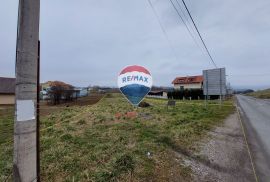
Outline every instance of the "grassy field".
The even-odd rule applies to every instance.
[[[250,93],[246,95],[252,96],[257,98],[266,99],[270,99],[270,89],[265,89],[267,90],[261,90],[251,93]]]
[[[145,108],[133,108],[123,97],[118,94],[109,94],[99,102],[92,106],[74,106],[66,108],[59,112],[41,117],[41,177],[42,181],[182,181],[191,181],[191,169],[183,165],[181,156],[190,156],[196,149],[196,142],[206,136],[207,131],[219,124],[234,110],[233,104],[230,100],[221,108],[215,104],[209,104],[207,108],[204,107],[203,101],[178,101],[174,110],[172,107],[168,112],[165,106],[166,101],[157,99],[146,99],[145,101],[151,104],[151,107]],[[3,181],[10,174],[12,165],[12,143],[0,145],[0,181]],[[0,124],[11,126],[12,120],[11,115],[4,117],[1,116]],[[12,134],[8,134],[0,137],[7,138],[12,137]]]

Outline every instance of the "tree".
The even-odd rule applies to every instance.
[[[63,83],[65,82],[56,81],[52,81],[54,82],[50,82],[50,88],[48,92],[49,97],[52,104],[57,105],[55,104],[60,104],[61,100],[68,101],[72,101],[73,99],[73,95],[75,91],[73,86],[69,84]]]

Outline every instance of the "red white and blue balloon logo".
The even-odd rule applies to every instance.
[[[132,105],[137,106],[149,92],[151,90],[152,84],[152,77],[149,71],[145,68],[141,66],[135,65],[131,66],[129,66],[123,69],[120,73],[118,77],[118,86],[123,95],[129,100]]]

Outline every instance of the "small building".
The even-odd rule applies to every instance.
[[[48,91],[46,90],[41,90],[39,94],[39,98],[42,100],[48,100],[49,98]]]
[[[199,76],[191,76],[181,77],[177,77],[173,80],[172,84],[174,85],[174,89],[184,90],[187,89],[203,89],[203,76],[201,75],[197,75]]]
[[[48,91],[53,83],[53,81],[48,81],[44,83],[41,83],[40,86],[40,90],[43,91]]]
[[[48,93],[50,90],[51,86],[53,82],[52,81],[48,81],[44,83],[41,83],[40,85],[40,89],[39,96],[41,97],[38,97],[42,100],[47,100],[49,99],[49,95]]]
[[[84,97],[88,96],[89,92],[87,87],[78,87],[74,88],[75,93],[74,91],[73,96],[75,98]]]
[[[167,91],[159,90],[155,90],[157,91],[151,91],[148,93],[148,97],[162,97],[167,98]]]
[[[10,105],[15,104],[15,78],[12,78],[0,77],[0,105]]]
[[[41,83],[40,86],[40,90],[39,95],[41,100],[50,100],[55,103],[58,102],[59,104],[61,100],[66,100],[64,101],[71,100],[76,97],[75,91],[73,86],[69,84],[65,83],[61,81],[48,81],[44,83]]]

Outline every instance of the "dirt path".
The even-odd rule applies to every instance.
[[[250,159],[242,129],[241,124],[238,118],[237,114],[233,114],[227,118],[222,126],[217,127],[216,129],[209,133],[210,137],[199,144],[200,151],[196,155],[198,156],[197,159],[186,159],[185,162],[186,165],[191,167],[194,175],[193,178],[194,181],[208,181],[231,182],[244,182],[255,181],[254,174],[252,168]]]

